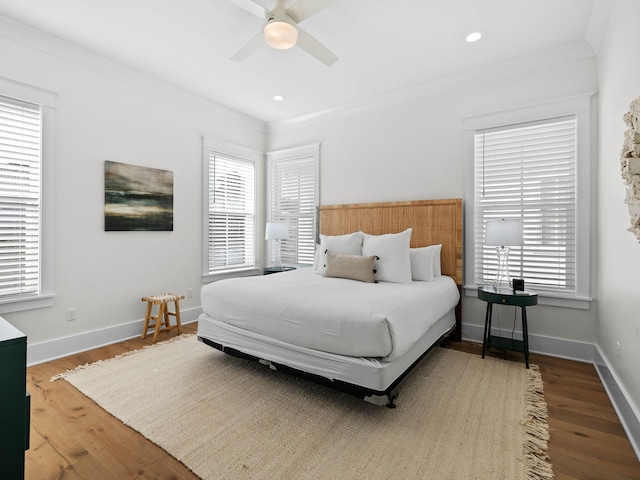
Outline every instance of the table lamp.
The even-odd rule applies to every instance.
[[[275,266],[282,269],[281,256],[281,240],[285,240],[288,239],[288,227],[287,223],[281,222],[268,222],[266,225],[266,229],[265,240],[275,240],[276,243],[275,248],[274,262]]]
[[[523,246],[523,225],[521,219],[498,219],[496,220],[489,220],[486,222],[485,237],[485,245],[492,246],[496,246],[496,250],[498,257],[498,269],[493,286],[496,291],[501,288],[511,289],[511,281],[509,271],[509,250],[511,246]]]

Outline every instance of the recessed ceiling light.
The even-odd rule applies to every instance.
[[[482,35],[482,33],[480,32],[473,32],[466,37],[466,41],[470,43],[476,42],[477,41],[481,39]]]
[[[274,95],[273,99],[276,101],[282,101],[286,98],[282,95],[278,94],[279,95]]]

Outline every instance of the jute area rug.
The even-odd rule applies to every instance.
[[[113,415],[167,451],[203,479],[442,479],[520,480],[554,478],[547,456],[548,428],[540,375],[536,367],[526,370],[525,365],[436,347],[402,384],[396,410],[373,405],[354,397],[328,389],[252,362],[230,357],[199,342],[193,334],[183,336],[109,360],[84,366],[60,376]],[[167,404],[176,409],[176,414],[165,415]]]

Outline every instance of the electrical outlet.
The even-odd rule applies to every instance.
[[[192,298],[193,296],[193,288],[188,288],[187,291],[187,298]]]
[[[621,359],[621,344],[618,340],[616,343],[616,358],[619,362]]]
[[[76,308],[74,307],[72,308],[68,308],[67,311],[67,321],[75,321],[76,319]]]

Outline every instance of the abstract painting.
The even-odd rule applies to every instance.
[[[164,170],[109,161],[105,161],[105,231],[173,231],[173,172]]]

